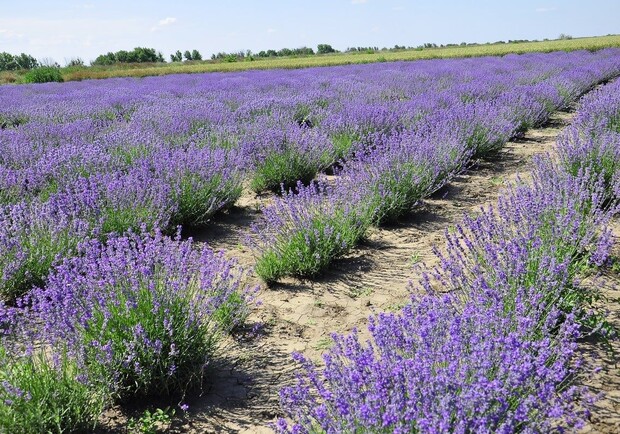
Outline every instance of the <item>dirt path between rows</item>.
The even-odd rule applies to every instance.
[[[365,330],[368,316],[375,312],[398,309],[407,302],[409,295],[408,283],[420,277],[419,265],[430,267],[436,260],[432,252],[433,245],[442,246],[444,230],[462,221],[463,215],[477,212],[483,205],[493,203],[501,190],[519,174],[527,174],[533,156],[551,150],[559,131],[571,121],[573,113],[558,112],[541,128],[529,131],[523,138],[509,142],[501,152],[492,159],[479,162],[419,206],[396,225],[372,230],[367,241],[336,262],[322,278],[311,281],[288,279],[270,288],[262,287],[259,295],[262,305],[257,308],[249,321],[264,324],[263,328],[256,336],[248,335],[227,343],[223,353],[229,355],[229,361],[218,366],[212,375],[210,388],[199,398],[187,401],[191,409],[188,418],[172,429],[178,432],[199,432],[272,433],[268,425],[279,415],[278,390],[293,379],[296,368],[289,354],[299,350],[314,360],[320,360],[321,353],[330,345],[332,332],[344,333],[354,329]],[[242,245],[248,227],[258,216],[258,204],[262,201],[249,195],[240,201],[240,205],[221,216],[207,228],[190,234],[196,241],[209,243],[212,248],[225,250],[245,267],[251,267],[254,262],[253,254]]]
[[[594,403],[589,421],[581,432],[586,433],[594,433],[615,434],[620,433],[620,335],[618,335],[606,342],[599,338],[587,339],[580,343],[580,348],[585,359],[583,369],[584,379],[583,383],[594,393],[600,395],[598,400]],[[584,283],[587,289],[594,289],[600,291],[600,298],[597,302],[597,308],[605,313],[606,320],[615,329],[616,333],[620,333],[620,215],[610,225],[616,239],[612,255],[616,265],[603,271],[602,275],[587,279]]]

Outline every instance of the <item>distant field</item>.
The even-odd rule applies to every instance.
[[[423,59],[489,56],[498,56],[513,53],[541,52],[583,50],[596,50],[609,47],[620,47],[620,35],[605,36],[535,42],[486,44],[450,47],[417,49],[397,51],[378,51],[374,53],[341,53],[300,57],[272,58],[257,58],[252,61],[227,62],[223,61],[208,61],[184,63],[142,64],[126,64],[111,66],[79,67],[62,68],[62,74],[65,81],[119,77],[138,77],[185,73],[193,73],[283,68],[287,69],[391,61],[403,61]],[[0,83],[21,83],[23,73],[15,72],[0,72]]]

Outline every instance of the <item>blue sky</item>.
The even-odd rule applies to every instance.
[[[162,51],[166,58],[175,50],[198,49],[205,58],[218,51],[260,50],[309,46],[315,48],[318,43],[328,43],[342,51],[349,46],[415,46],[428,42],[440,43],[481,42],[514,39],[552,39],[563,33],[578,37],[620,33],[620,0],[533,0],[509,1],[403,0],[280,0],[224,0],[218,1],[178,0],[174,1],[112,0],[32,0],[26,1],[0,0],[0,50],[14,53],[26,52],[38,58],[51,58],[62,64],[68,59],[79,56],[88,61],[102,53],[141,46],[152,47]]]

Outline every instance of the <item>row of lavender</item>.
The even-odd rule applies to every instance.
[[[606,225],[619,210],[620,190],[620,81],[613,82],[585,97],[573,124],[560,136],[556,155],[535,160],[531,182],[518,181],[502,194],[495,206],[484,207],[478,217],[466,217],[453,233],[446,232],[446,250],[437,252],[441,264],[429,271],[413,289],[417,294],[400,313],[383,313],[370,318],[370,340],[365,343],[356,334],[333,336],[335,344],[324,356],[325,367],[319,368],[301,355],[295,355],[304,372],[296,384],[281,391],[281,404],[290,421],[280,420],[276,428],[281,433],[354,432],[489,432],[547,432],[580,427],[587,415],[588,391],[573,381],[581,376],[576,340],[602,321],[591,312],[592,289],[578,287],[579,274],[606,264],[614,241]]]
[[[290,71],[268,71],[107,81],[4,88],[0,100],[0,216],[0,294],[4,300],[14,300],[33,286],[41,285],[56,258],[74,255],[80,241],[142,228],[173,231],[176,225],[203,224],[217,211],[236,202],[246,181],[257,190],[292,186],[315,178],[317,170],[329,168],[344,157],[358,156],[345,166],[339,190],[348,194],[333,193],[337,205],[324,214],[334,221],[306,220],[307,230],[273,233],[272,226],[283,228],[298,224],[283,215],[287,207],[305,208],[303,196],[316,196],[316,191],[286,196],[297,203],[265,210],[265,215],[278,214],[258,230],[283,244],[259,243],[259,272],[269,281],[287,273],[312,274],[359,240],[370,222],[392,218],[438,187],[473,156],[497,148],[513,133],[543,121],[550,111],[567,103],[594,84],[619,72],[618,50],[604,50],[596,53],[580,52],[391,64]],[[276,263],[300,241],[304,243],[311,230],[328,237],[328,253],[303,246],[293,248],[291,257],[309,266],[306,270]],[[306,210],[320,214],[323,205]],[[333,230],[344,219],[346,228]]]
[[[286,275],[306,277],[313,276],[322,271],[336,258],[349,250],[363,238],[370,226],[396,220],[421,200],[439,189],[473,159],[485,156],[500,149],[510,137],[517,135],[529,126],[543,122],[552,111],[562,107],[594,84],[585,79],[582,71],[568,68],[543,80],[538,84],[563,83],[562,87],[549,88],[532,99],[528,89],[518,87],[491,94],[464,93],[457,88],[449,89],[460,94],[458,103],[452,102],[433,109],[404,129],[393,129],[386,132],[376,131],[367,146],[358,149],[353,157],[344,162],[336,180],[320,180],[306,187],[300,184],[263,210],[263,219],[253,227],[253,246],[258,255],[256,271],[266,282],[276,281]],[[493,87],[484,73],[476,84]],[[605,67],[606,72],[598,78],[609,78],[612,70]],[[560,90],[568,87],[573,90],[567,94]]]

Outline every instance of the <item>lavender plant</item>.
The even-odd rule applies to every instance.
[[[340,192],[359,191],[374,216],[374,223],[379,224],[394,221],[410,210],[414,205],[440,188],[453,176],[461,171],[472,154],[464,142],[459,140],[448,131],[438,129],[433,134],[423,135],[412,133],[404,133],[390,137],[383,143],[370,152],[357,158],[346,164],[341,174]]]
[[[263,216],[260,222],[251,228],[255,238],[249,240],[250,246],[259,254],[254,271],[267,283],[271,283],[286,275],[305,277],[314,276],[323,271],[335,258],[348,250],[363,238],[373,219],[372,211],[364,201],[364,197],[358,190],[350,190],[347,195],[323,182],[319,181],[306,186],[298,184],[296,193],[292,191],[283,191],[282,197],[276,199],[273,204],[263,210]]]
[[[170,198],[175,207],[170,220],[172,225],[199,225],[204,224],[217,212],[232,206],[241,195],[242,189],[243,174],[242,169],[245,164],[245,158],[240,152],[227,150],[190,147],[186,150],[179,150],[157,153],[154,157],[154,164],[156,173],[162,174],[164,179],[171,187]]]
[[[557,146],[558,153],[563,166],[574,176],[585,170],[589,171],[593,177],[603,177],[608,197],[612,198],[620,183],[620,99],[617,95],[620,86],[620,82],[615,81],[589,94],[581,104],[573,124],[560,135]]]
[[[3,301],[11,303],[33,286],[42,284],[51,267],[59,258],[72,256],[76,251],[78,244],[92,234],[91,225],[80,216],[79,207],[71,197],[57,196],[45,204],[38,201],[5,206],[0,208],[0,297]]]
[[[330,144],[326,138],[314,130],[295,127],[282,132],[277,130],[264,131],[259,140],[266,140],[249,152],[254,155],[255,167],[250,182],[250,188],[257,192],[268,190],[280,192],[282,188],[286,190],[295,187],[298,182],[307,184],[314,179],[319,171],[331,164]]]
[[[577,178],[565,172],[558,166],[541,159],[536,162],[531,184],[518,183],[499,198],[496,207],[485,208],[477,218],[466,217],[453,233],[446,233],[447,247],[445,254],[436,251],[442,265],[428,275],[425,286],[430,290],[432,281],[443,289],[461,291],[465,297],[471,295],[472,280],[498,292],[508,312],[514,307],[519,288],[554,284],[558,287],[553,291],[542,291],[538,293],[548,305],[576,315],[581,322],[597,320],[589,315],[596,292],[583,290],[575,284],[577,277],[593,267],[603,265],[608,257],[614,240],[606,226],[610,219],[618,210],[617,206],[606,202],[605,190],[602,181],[593,182],[589,173],[581,173]],[[556,270],[565,267],[564,276]]]
[[[173,201],[169,185],[163,180],[155,176],[146,168],[137,167],[127,173],[118,172],[94,176],[76,181],[70,194],[76,197],[82,204],[84,214],[91,220],[91,224],[98,229],[102,235],[113,233],[122,234],[130,230],[137,231],[144,225],[149,230],[168,228],[173,214],[176,210],[176,205]]]
[[[79,432],[92,432],[98,424],[98,419],[108,404],[108,390],[102,385],[90,384],[82,377],[75,361],[64,353],[52,357],[39,350],[29,354],[16,354],[3,347],[0,351],[0,360],[2,364],[0,375],[2,385],[0,389],[0,430],[4,432],[19,433],[45,432],[54,433]]]
[[[370,320],[371,341],[362,343],[356,333],[347,336],[333,335],[335,345],[322,356],[326,367],[321,369],[299,354],[295,356],[302,370],[295,385],[283,389],[280,394],[282,408],[293,423],[280,419],[275,430],[280,433],[359,432],[379,433],[392,432],[541,432],[557,428],[558,419],[564,427],[578,427],[584,415],[574,404],[581,390],[563,385],[574,372],[573,360],[577,327],[570,317],[556,329],[557,311],[539,300],[529,301],[527,291],[521,291],[513,310],[507,314],[498,293],[489,287],[479,290],[463,304],[454,296],[426,296],[414,301],[397,314],[380,314]]]
[[[618,208],[606,201],[604,182],[583,171],[574,176],[553,163],[538,159],[534,168],[532,184],[518,183],[500,197],[496,207],[484,208],[478,217],[468,218],[451,233],[446,232],[446,253],[436,251],[441,263],[425,276],[421,283],[428,295],[416,297],[399,314],[380,314],[371,318],[369,328],[371,340],[363,344],[355,332],[348,336],[332,335],[335,345],[323,355],[325,367],[321,369],[300,354],[294,355],[302,370],[295,384],[280,391],[281,405],[288,419],[280,419],[275,428],[280,433],[359,432],[535,432],[580,428],[587,413],[574,402],[584,397],[585,390],[570,385],[577,372],[576,340],[581,334],[579,317],[588,308],[592,295],[574,285],[575,279],[585,266],[603,264],[610,252],[612,238],[605,226]],[[443,296],[436,293],[437,288],[450,293]]]
[[[110,238],[105,245],[96,240],[81,245],[80,255],[59,265],[49,277],[45,287],[34,292],[31,298],[37,321],[43,324],[45,340],[55,345],[65,344],[89,377],[111,385],[113,396],[122,401],[136,396],[163,395],[182,395],[190,388],[200,385],[205,370],[215,355],[218,342],[222,335],[245,318],[249,294],[242,286],[243,274],[235,270],[235,263],[205,247],[197,250],[190,241],[173,240],[158,233],[154,235],[130,235]]]

